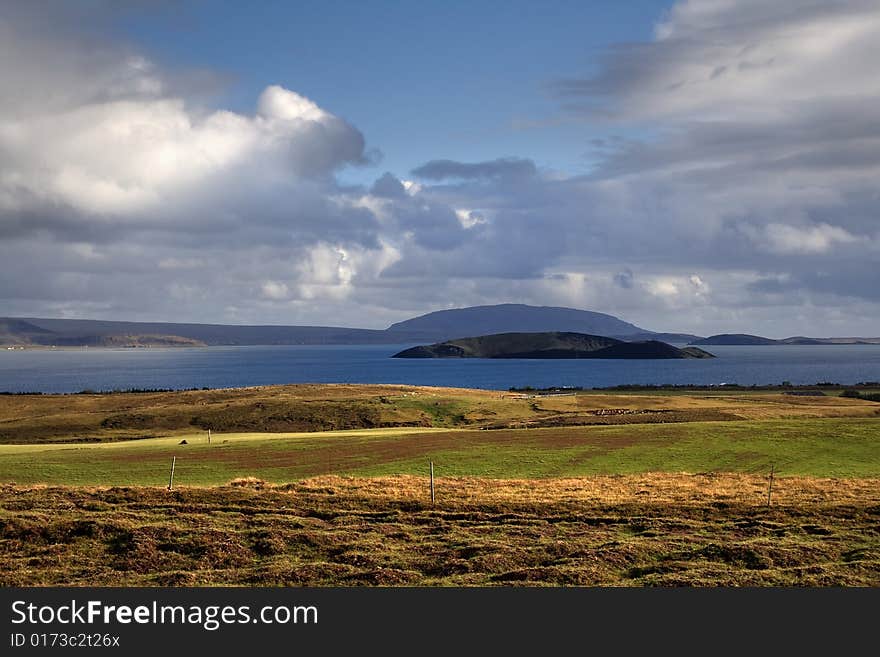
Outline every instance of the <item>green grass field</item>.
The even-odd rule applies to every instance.
[[[171,437],[107,443],[16,445],[0,445],[0,483],[115,486],[126,485],[166,486],[172,457],[176,457],[175,483],[180,486],[222,485],[237,477],[253,476],[277,484],[330,474],[368,477],[405,474],[425,475],[428,461],[434,461],[438,476],[471,476],[497,478],[549,478],[656,472],[703,472],[766,473],[772,465],[782,476],[845,477],[880,477],[880,420],[868,418],[822,418],[808,419],[684,423],[490,430],[419,428],[391,428],[313,433],[215,433],[209,445],[204,432]]]

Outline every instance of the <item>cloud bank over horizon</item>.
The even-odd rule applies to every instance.
[[[413,315],[450,307],[508,302],[575,307],[610,313],[646,328],[700,333],[753,332],[768,335],[880,335],[880,290],[874,282],[880,263],[880,120],[874,110],[880,100],[880,4],[859,0],[842,3],[693,0],[676,3],[656,24],[653,40],[608,48],[595,75],[554,81],[550,87],[564,113],[603,127],[609,138],[583,141],[596,164],[590,175],[573,175],[538,165],[525,153],[476,162],[429,156],[411,172],[378,172],[372,185],[345,184],[340,174],[350,167],[376,169],[376,146],[356,126],[282,83],[265,86],[248,113],[212,107],[194,83],[180,84],[190,72],[170,70],[100,27],[86,34],[74,13],[43,22],[24,2],[0,8],[0,227],[0,297],[5,315],[235,323],[341,325],[379,328]]]

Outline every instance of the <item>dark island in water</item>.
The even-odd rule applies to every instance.
[[[456,339],[434,344],[413,347],[394,354],[394,358],[498,358],[521,359],[657,359],[714,358],[714,355],[695,347],[679,348],[657,340],[627,342],[613,338],[572,332],[541,332],[537,333],[504,333]]]

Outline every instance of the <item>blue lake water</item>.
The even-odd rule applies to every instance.
[[[102,390],[137,388],[211,388],[309,382],[392,383],[501,389],[524,387],[579,386],[587,388],[627,384],[778,384],[786,380],[794,384],[811,384],[825,381],[846,384],[880,380],[880,345],[778,346],[721,346],[708,348],[719,358],[703,360],[505,360],[463,359],[391,359],[391,354],[411,345],[345,346],[269,346],[186,348],[28,350],[0,350],[0,391],[76,392],[87,389]]]

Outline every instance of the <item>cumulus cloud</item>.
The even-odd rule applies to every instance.
[[[324,251],[384,254],[376,215],[352,202],[334,178],[339,168],[365,163],[365,140],[357,129],[309,99],[280,85],[269,86],[255,100],[252,114],[207,108],[198,98],[179,95],[174,72],[166,71],[94,26],[108,7],[60,7],[47,22],[44,3],[7,3],[0,11],[0,77],[5,92],[0,107],[0,295],[9,313],[223,320],[225,308],[256,322],[265,309],[257,304],[268,300],[281,308],[267,313],[277,321],[290,311],[283,306],[301,298],[315,298],[323,288],[336,299],[351,283],[353,271],[338,263],[332,276]]]
[[[0,202],[7,211],[23,210],[40,201],[86,216],[138,217],[147,212],[164,216],[163,205],[184,200],[210,186],[222,189],[223,183],[241,180],[241,176],[264,177],[263,186],[285,185],[285,177],[322,177],[345,163],[357,162],[363,152],[363,137],[353,128],[297,94],[280,87],[269,87],[260,97],[258,114],[250,117],[220,110],[202,116],[187,108],[183,99],[163,97],[113,100],[59,109],[44,115],[19,119],[0,119],[0,157],[5,164],[0,183]],[[266,169],[258,174],[248,168],[261,161]]]

